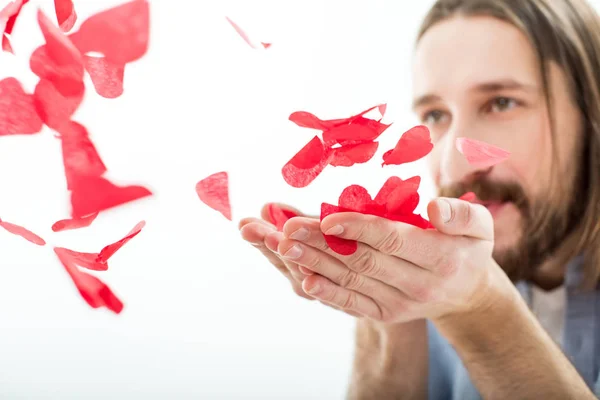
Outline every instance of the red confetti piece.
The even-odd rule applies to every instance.
[[[76,265],[90,270],[99,271],[104,271],[108,270],[108,265],[106,262],[102,262],[98,260],[99,253],[91,253],[74,251],[66,248],[59,247],[54,250],[58,250],[68,256],[72,263],[76,264]]]
[[[18,16],[23,6],[28,3],[29,0],[13,0],[3,8],[0,12],[0,31],[2,33],[11,34],[15,23]]]
[[[221,213],[226,218],[231,221],[232,220],[231,209],[229,198],[229,191],[228,176],[227,172],[218,172],[207,177],[199,181],[196,185],[196,191],[200,200],[211,208]]]
[[[123,310],[123,304],[116,296],[107,285],[97,278],[78,269],[76,265],[67,253],[59,248],[55,248],[54,251],[73,281],[76,287],[86,302],[93,308],[105,307],[117,314]]]
[[[350,117],[341,119],[325,120],[320,119],[311,113],[303,111],[294,112],[289,116],[289,120],[301,127],[315,129],[324,131],[332,129],[339,126],[352,124],[360,120],[373,121],[362,116],[382,105],[379,106],[375,106],[363,111],[360,113]],[[367,140],[374,140],[374,138],[366,139]],[[387,125],[381,124],[387,128]]]
[[[15,235],[20,236],[28,241],[32,243],[43,247],[47,243],[41,237],[37,235],[23,227],[12,223],[0,220],[0,226],[4,228],[7,231]]]
[[[426,156],[433,148],[431,141],[429,130],[424,126],[420,125],[412,128],[403,134],[394,149],[387,152],[383,155],[383,165],[398,165],[411,162],[416,161]]]
[[[272,45],[269,43],[260,42],[260,46],[256,44],[252,41],[244,30],[237,24],[228,17],[226,15],[226,19],[235,30],[238,34],[250,47],[254,49],[258,49],[262,47],[263,49],[267,49]]]
[[[82,54],[93,52],[101,53],[111,62],[118,65],[123,65],[138,60],[147,52],[149,39],[149,3],[145,0],[134,0],[124,4],[93,15],[82,23],[79,30],[70,35],[72,41]]]
[[[367,142],[343,146],[333,149],[333,156],[330,162],[330,165],[335,166],[340,166],[349,167],[355,164],[365,163],[371,159],[377,151],[379,143],[377,142]]]
[[[70,96],[63,96],[57,89],[52,82],[42,79],[37,84],[33,95],[35,107],[39,116],[47,126],[55,130],[59,131],[71,122],[71,117],[79,107],[83,99],[83,91],[80,95]]]
[[[366,213],[369,205],[372,201],[371,197],[368,192],[364,187],[357,185],[351,185],[343,190],[339,198],[339,207],[361,213]]]
[[[289,210],[284,209],[273,203],[271,203],[268,208],[270,220],[276,227],[278,231],[282,231],[285,224],[288,220],[299,215],[294,212]]]
[[[59,130],[62,147],[62,154],[68,190],[73,190],[78,180],[84,177],[101,177],[107,170],[88,134],[86,128],[78,123],[71,121]]]
[[[84,58],[84,62],[85,68],[89,74],[96,91],[100,96],[111,99],[119,97],[123,92],[123,85],[125,65],[112,63],[104,57],[95,57],[86,55]]]
[[[330,235],[324,235],[326,242],[331,249],[337,253],[343,255],[350,255],[356,252],[358,246],[357,242],[353,240],[349,240]],[[350,211],[337,206],[326,203],[322,203],[321,208],[320,220],[322,220],[329,215],[336,213]]]
[[[387,104],[382,104],[378,106],[379,111],[382,117],[383,118],[387,109]]]
[[[58,221],[52,225],[52,232],[58,232],[77,229],[88,227],[92,224],[99,214],[94,212],[93,214],[79,218],[71,219],[66,219]]]
[[[13,53],[14,55],[14,51],[11,45],[10,40],[7,35],[2,35],[2,50],[9,53]]]
[[[72,0],[54,0],[55,10],[58,24],[63,32],[67,32],[71,30],[75,24],[77,17]]]
[[[477,197],[474,192],[468,192],[459,197],[459,199],[470,202],[472,202],[477,199]]]
[[[99,254],[97,261],[106,263],[115,253],[133,238],[139,234],[144,227],[146,223],[145,221],[140,221],[126,236],[118,241],[103,248]]]
[[[151,191],[144,187],[138,186],[130,186],[120,187],[101,177],[86,176],[81,178],[76,182],[71,194],[71,203],[72,209],[71,216],[74,218],[80,218],[84,216],[112,208],[152,195]]]
[[[419,203],[420,198],[418,193],[418,189],[420,185],[421,178],[418,175],[405,181],[401,181],[393,191],[389,195],[387,199],[387,211],[391,214],[400,214],[404,215],[413,213]]]
[[[378,138],[384,130],[390,126],[374,121],[365,119],[361,117],[354,123],[347,125],[342,125],[323,132],[323,139],[326,145],[331,145],[337,143],[344,145],[350,141],[358,142],[372,141]],[[369,122],[361,122],[364,121],[371,121]]]
[[[330,161],[333,156],[333,151],[329,148],[324,146],[318,136],[316,136],[305,146],[290,160],[286,163],[282,169],[282,174],[285,181],[293,187],[300,188],[308,186],[323,170]]]
[[[0,81],[0,136],[6,135],[25,134],[34,134],[40,132],[43,126],[42,120],[39,117],[34,104],[34,97],[26,93],[19,82],[14,78],[7,78]]]
[[[510,152],[507,151],[495,146],[477,140],[465,138],[456,138],[456,147],[460,153],[464,155],[470,165],[480,168],[488,168],[504,161],[509,158]]]

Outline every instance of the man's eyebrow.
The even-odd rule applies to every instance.
[[[538,87],[536,85],[523,83],[513,79],[502,79],[479,83],[468,89],[469,92],[490,93],[506,90],[522,90],[530,92],[534,92],[538,91]],[[416,98],[413,102],[412,106],[413,110],[417,108],[434,102],[441,101],[441,97],[434,94],[426,94]]]

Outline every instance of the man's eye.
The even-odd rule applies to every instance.
[[[423,115],[422,119],[422,123],[426,125],[431,125],[436,124],[443,120],[444,116],[445,116],[444,112],[443,112],[439,110],[433,110]]]
[[[511,98],[505,97],[499,97],[492,100],[487,107],[487,111],[492,112],[502,112],[510,110],[518,105],[517,101]]]

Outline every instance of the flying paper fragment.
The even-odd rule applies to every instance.
[[[507,151],[495,146],[477,140],[466,138],[456,138],[456,147],[459,152],[465,156],[469,164],[479,168],[488,168],[504,161],[509,158],[510,152]]]
[[[271,45],[271,43],[268,43],[260,42],[260,45],[259,45],[252,41],[243,29],[237,24],[228,17],[226,16],[226,20],[228,21],[238,34],[251,48],[256,49],[261,49],[259,48],[268,49]]]
[[[99,213],[95,213],[79,218],[59,220],[52,225],[52,232],[60,232],[70,230],[78,229],[90,226],[97,217]]]
[[[276,227],[278,231],[282,231],[285,224],[288,220],[299,215],[294,212],[289,210],[287,210],[282,208],[276,204],[270,203],[268,208],[270,220]]]
[[[96,91],[100,96],[111,99],[119,97],[123,92],[123,85],[125,65],[112,63],[104,57],[86,56],[85,54],[84,59],[85,68],[89,75]]]
[[[337,253],[343,255],[350,255],[357,251],[358,244],[356,241],[340,238],[336,236],[328,235],[324,235],[326,242],[331,249]],[[326,203],[322,203],[321,208],[320,220],[322,221],[327,216],[335,213],[342,212],[350,211],[337,206]]]
[[[387,212],[391,214],[400,214],[404,215],[413,213],[419,203],[420,198],[418,192],[421,178],[417,176],[404,181],[400,182],[396,188],[388,195],[386,206]]]
[[[144,227],[146,223],[145,221],[140,221],[125,237],[114,243],[108,245],[101,250],[98,256],[98,262],[106,262],[121,248],[126,244],[133,238],[139,234]]]
[[[300,188],[308,186],[323,170],[329,163],[333,156],[333,152],[329,147],[325,147],[319,138],[316,136],[283,166],[282,170],[282,174],[285,181],[293,187]]]
[[[42,238],[32,232],[21,226],[8,222],[0,220],[0,226],[9,232],[15,235],[20,236],[28,241],[32,243],[43,247],[46,243]]]
[[[85,176],[78,180],[74,185],[71,195],[71,204],[72,208],[71,215],[74,218],[80,218],[84,216],[112,208],[152,195],[152,192],[146,188],[141,186],[129,186],[121,187],[116,185],[104,178],[92,176]]]
[[[55,10],[58,24],[63,32],[67,32],[71,30],[75,24],[77,17],[72,0],[54,0]]]
[[[433,149],[433,145],[431,141],[429,130],[426,126],[420,125],[412,128],[403,134],[394,149],[387,151],[383,156],[383,162],[382,166],[387,165],[398,165],[416,161],[426,156]]]
[[[23,6],[28,3],[29,0],[11,0],[0,12],[0,33],[12,34],[12,31],[17,18]]]
[[[62,95],[57,89],[52,82],[43,79],[38,82],[35,88],[33,96],[34,104],[37,113],[43,122],[49,127],[55,130],[59,131],[71,122],[71,118],[83,100],[83,92],[79,95],[71,96],[67,97]]]
[[[108,266],[107,262],[103,262],[98,259],[99,253],[94,253],[80,252],[60,247],[56,247],[54,251],[58,250],[68,256],[72,263],[76,265],[90,270],[99,271],[104,271],[108,270]]]
[[[117,314],[123,310],[123,303],[118,299],[107,285],[97,278],[78,269],[76,265],[68,254],[59,248],[55,248],[54,251],[73,281],[76,287],[86,302],[93,308],[105,307]]]
[[[232,219],[231,209],[229,197],[229,191],[228,176],[227,172],[218,172],[207,177],[199,181],[196,185],[196,192],[200,200],[211,208],[221,213],[226,218],[231,221]]]
[[[18,80],[12,77],[0,80],[0,136],[6,135],[27,134],[34,134],[40,132],[43,126],[43,122],[38,115],[34,102],[34,97],[25,92]]]
[[[3,51],[14,54],[14,51],[11,44],[10,40],[6,34],[2,34],[4,35],[0,35],[0,36],[2,39],[2,44],[1,42],[2,49]]]
[[[364,142],[356,144],[346,145],[337,148],[333,148],[333,156],[329,164],[333,166],[340,166],[349,167],[355,164],[365,163],[371,159],[377,151],[379,143],[377,142]]]

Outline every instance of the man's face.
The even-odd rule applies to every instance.
[[[537,210],[547,207],[558,225],[565,224],[570,206],[556,197],[550,198],[550,179],[559,179],[561,189],[575,195],[579,189],[578,174],[582,137],[582,117],[570,94],[567,80],[562,70],[554,63],[549,63],[552,113],[548,109],[543,91],[542,80],[534,50],[527,37],[512,25],[490,17],[455,17],[441,22],[430,28],[417,44],[414,67],[414,109],[424,125],[429,127],[435,147],[429,158],[432,175],[441,195],[456,197],[467,191],[474,191],[494,217],[495,241],[494,258],[512,277],[536,268],[567,234],[566,229],[545,227],[541,236],[527,231],[537,217]],[[508,160],[491,168],[483,169],[471,166],[456,149],[455,142],[458,137],[472,138],[500,147],[512,153]],[[554,115],[554,122],[557,135],[555,143],[558,159],[553,156],[550,114]],[[557,175],[552,176],[552,165]]]

